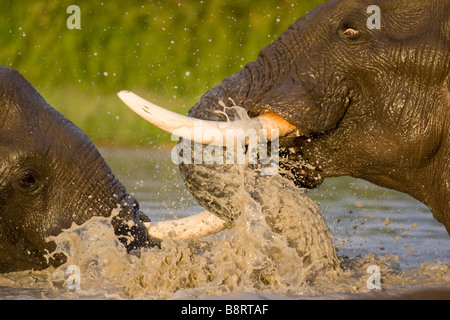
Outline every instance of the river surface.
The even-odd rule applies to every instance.
[[[297,283],[282,270],[273,257],[256,258],[239,256],[243,249],[235,243],[249,240],[234,234],[211,240],[209,244],[169,243],[159,251],[153,251],[140,257],[130,257],[117,248],[104,254],[102,249],[117,246],[107,235],[109,231],[102,221],[91,223],[89,232],[105,236],[94,241],[90,234],[83,248],[78,248],[79,252],[96,251],[96,258],[82,258],[71,257],[71,263],[80,265],[85,264],[90,271],[82,270],[81,289],[68,290],[66,269],[15,273],[0,276],[0,299],[91,299],[173,299],[212,298],[220,296],[242,299],[253,298],[347,298],[356,295],[381,294],[387,296],[404,293],[412,289],[435,288],[450,288],[450,239],[444,227],[435,220],[427,207],[407,195],[375,186],[365,181],[346,177],[329,179],[318,189],[306,192],[306,196],[317,203],[320,214],[331,232],[340,264],[340,271],[328,278],[329,270],[319,277],[303,279]],[[155,147],[136,150],[113,148],[101,149],[102,154],[117,176],[139,202],[141,209],[154,221],[179,218],[203,211],[186,189],[176,166],[170,160],[170,148]],[[283,260],[284,268],[298,270],[298,263],[285,252],[291,248],[283,247],[277,257]],[[370,266],[378,268],[381,280],[376,288],[369,288],[368,277],[375,275]],[[246,259],[258,270],[259,283],[253,283],[255,271],[248,273],[244,266]],[[259,255],[265,255],[264,243],[256,247]],[[82,239],[81,232],[75,231],[64,239],[72,239],[75,233]],[[212,269],[222,269],[219,273],[228,275],[222,279]],[[273,276],[266,275],[260,270],[272,270]],[[74,254],[76,245],[72,242],[70,254]],[[121,277],[126,283],[118,282]],[[163,268],[161,261],[167,263]]]

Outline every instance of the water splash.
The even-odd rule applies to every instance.
[[[286,295],[297,295],[305,293],[312,293],[309,283],[320,277],[337,278],[341,272],[330,234],[314,203],[293,186],[286,185],[285,181],[275,177],[256,178],[253,176],[246,179],[256,181],[258,188],[252,189],[252,198],[249,192],[239,193],[245,209],[233,228],[220,234],[196,241],[176,241],[165,238],[160,248],[141,249],[140,257],[128,255],[115,236],[108,218],[94,218],[81,226],[74,226],[53,239],[57,244],[57,251],[68,256],[68,262],[52,273],[52,282],[60,282],[67,276],[65,271],[69,265],[79,266],[81,274],[81,287],[85,294],[92,295],[99,288],[109,294],[112,287],[115,293],[127,298],[165,299],[176,295],[220,295],[238,291],[261,293],[275,292]],[[253,198],[258,191],[257,202]],[[251,176],[252,172],[247,172],[246,176]],[[260,188],[266,191],[261,194]]]

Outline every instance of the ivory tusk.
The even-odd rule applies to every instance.
[[[149,236],[158,239],[170,238],[176,240],[188,240],[200,238],[212,234],[217,233],[225,229],[227,224],[225,221],[207,211],[205,212],[184,218],[169,221],[153,222],[146,222],[144,223],[147,228]]]
[[[211,145],[226,146],[226,140],[238,137],[242,138],[253,132],[258,140],[262,129],[268,141],[285,135],[296,130],[296,127],[292,125],[282,118],[273,113],[267,113],[254,118],[227,122],[201,120],[178,114],[160,107],[127,90],[123,90],[118,93],[118,97],[129,107],[140,116],[149,122],[163,130],[188,140]]]

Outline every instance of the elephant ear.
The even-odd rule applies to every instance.
[[[386,29],[388,35],[394,39],[407,39],[415,37],[427,32],[435,32],[437,25],[442,26],[440,29],[444,38],[450,41],[450,2],[446,0],[430,0],[426,1],[420,0],[395,0],[393,1],[384,1],[382,7],[382,24]]]
[[[432,25],[436,23],[435,16],[437,8],[433,10],[428,2],[429,1],[413,0],[399,0],[395,1],[387,1],[383,2],[381,10],[381,18],[383,31],[389,38],[397,40],[404,40],[414,38],[431,30],[432,29]]]
[[[443,33],[443,37],[447,39],[447,44],[446,42],[447,48],[447,55],[450,55],[450,13],[449,15],[450,9],[450,1],[447,1],[446,7],[444,10],[444,16],[443,29],[442,27]],[[447,85],[449,96],[450,94],[450,65],[448,65]],[[450,61],[450,57],[448,56],[446,61]]]
[[[444,10],[445,13],[444,16],[446,19],[444,22],[443,27],[443,31],[444,37],[446,37],[448,41],[448,45],[450,45],[450,13],[449,15],[450,9],[450,2],[447,2],[446,7]]]

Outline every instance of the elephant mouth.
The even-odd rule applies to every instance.
[[[288,143],[280,148],[279,163],[280,175],[292,181],[297,187],[311,189],[316,188],[322,184],[324,178],[321,173],[323,172],[321,165],[312,165],[305,157],[302,151],[303,145],[311,141],[311,138],[307,138],[302,136],[298,136]]]
[[[122,91],[118,93],[120,99],[141,117],[161,129],[190,141],[194,141],[206,145],[228,146],[229,140],[238,138],[232,133],[254,131],[256,140],[263,139],[261,132],[267,134],[263,137],[269,141],[276,138],[280,138],[280,150],[279,165],[281,175],[293,181],[296,186],[303,188],[316,188],[322,183],[323,179],[320,174],[321,168],[308,163],[302,155],[302,145],[309,140],[297,127],[273,112],[267,112],[253,118],[228,122],[198,120],[193,118],[175,113],[160,107],[148,101],[129,91]],[[249,143],[248,135],[245,144]]]
[[[120,91],[118,96],[127,106],[144,119],[163,130],[187,140],[200,143],[204,145],[213,145],[227,147],[230,141],[243,137],[232,133],[253,130],[257,141],[264,139],[271,141],[279,138],[279,173],[294,182],[296,186],[303,188],[314,188],[321,184],[323,179],[320,175],[320,169],[309,164],[303,159],[302,146],[307,138],[301,134],[298,128],[273,112],[264,113],[258,116],[251,118],[226,122],[201,120],[178,114],[158,106],[129,91]],[[193,239],[216,233],[228,227],[228,222],[207,211],[190,217],[173,221],[157,222],[144,222],[145,226],[150,237],[156,239],[167,237],[174,239]],[[245,144],[250,142],[246,137]]]

